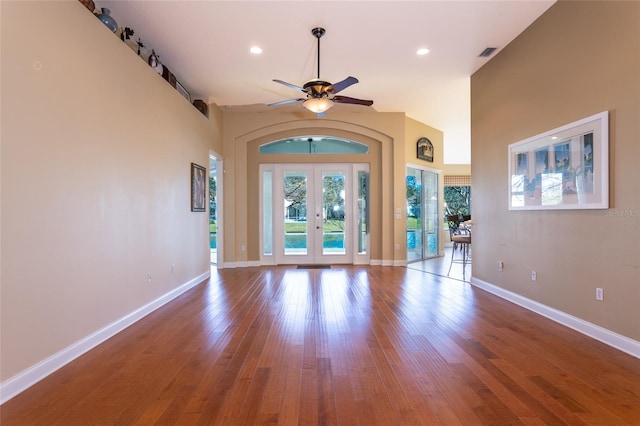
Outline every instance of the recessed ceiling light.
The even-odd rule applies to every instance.
[[[425,48],[419,48],[416,53],[421,56],[426,54],[429,53],[429,49]]]
[[[250,52],[253,54],[260,54],[262,53],[262,49],[260,47],[254,46],[250,48]]]

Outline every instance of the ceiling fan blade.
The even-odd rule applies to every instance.
[[[373,101],[371,100],[365,100],[337,95],[339,96],[334,96],[333,101],[339,103],[353,104],[369,106],[373,105]]]
[[[273,106],[275,106],[282,105],[296,102],[303,101],[306,99],[304,98],[299,98],[297,99],[290,99],[277,102],[268,104],[266,105],[270,107]]]
[[[359,82],[357,78],[350,76],[345,79],[337,83],[333,84],[333,93],[338,93],[348,87]]]
[[[293,89],[296,90],[303,92],[307,92],[301,87],[287,82],[277,79],[273,79],[274,82],[284,85]]]

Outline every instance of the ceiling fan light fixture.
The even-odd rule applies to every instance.
[[[307,109],[315,113],[322,113],[328,110],[333,107],[334,103],[331,99],[324,97],[320,98],[309,98],[303,102],[303,106]]]
[[[303,107],[311,111],[320,115],[333,107],[334,103],[355,104],[360,105],[371,106],[374,101],[358,99],[340,95],[336,96],[335,95],[348,87],[359,82],[357,78],[350,76],[341,81],[333,84],[320,78],[320,38],[326,33],[323,28],[317,27],[312,30],[312,33],[317,40],[317,61],[318,67],[317,78],[308,81],[301,87],[281,80],[275,79],[273,81],[291,88],[297,91],[305,93],[307,97],[301,98],[293,99],[267,104],[267,106],[273,106],[303,101]]]

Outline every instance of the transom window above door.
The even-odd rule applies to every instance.
[[[367,154],[369,149],[367,145],[345,139],[326,136],[305,136],[301,137],[289,138],[268,143],[260,146],[259,150],[260,154]]]

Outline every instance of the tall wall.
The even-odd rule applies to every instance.
[[[640,340],[640,190],[640,143],[640,3],[623,1],[559,1],[499,54],[473,75],[471,80],[473,208],[474,221],[473,264],[474,277],[635,340]],[[605,110],[610,111],[610,210],[508,211],[508,196],[507,146],[513,143]],[[604,288],[604,302],[595,301],[595,287]],[[505,261],[504,272],[497,272],[497,260]],[[537,270],[537,282],[530,281],[531,270]]]
[[[471,164],[445,164],[443,167],[443,174],[449,176],[470,176],[471,172]]]
[[[190,212],[190,162],[207,166],[209,149],[221,151],[220,114],[214,110],[215,120],[207,120],[113,34],[79,2],[1,2],[2,43],[1,272],[1,378],[3,382],[190,281],[209,273],[208,214]]]
[[[406,116],[405,121],[405,161],[417,167],[433,169],[439,171],[445,167],[444,162],[444,137],[443,132]],[[428,137],[434,148],[434,154],[433,163],[417,158],[417,141],[423,137]]]

